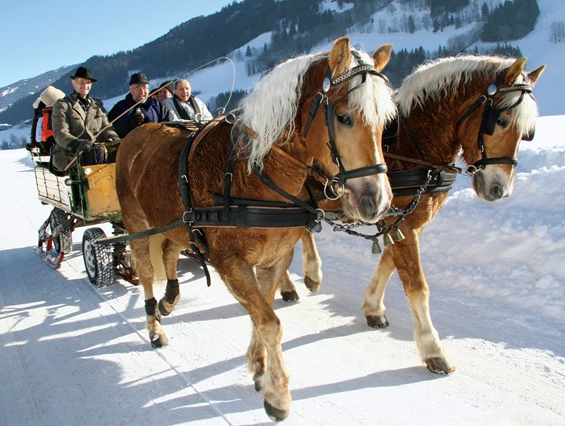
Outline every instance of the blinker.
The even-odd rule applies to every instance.
[[[490,96],[494,96],[497,92],[497,86],[495,84],[491,84],[487,89],[487,94]]]
[[[482,132],[488,135],[493,135],[497,121],[501,115],[501,111],[493,108],[489,108],[485,115],[481,124],[482,128],[481,129]]]

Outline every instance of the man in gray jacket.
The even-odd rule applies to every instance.
[[[212,116],[205,104],[191,93],[191,86],[189,82],[183,78],[175,82],[173,97],[163,100],[162,103],[169,111],[169,117],[170,121],[185,121],[206,122],[212,120]]]
[[[92,84],[97,81],[92,75],[90,69],[83,67],[79,67],[71,78],[74,92],[56,102],[53,108],[52,119],[53,136],[56,142],[52,149],[52,166],[59,171],[65,171],[77,153],[82,153],[82,165],[100,164],[105,162],[105,151],[103,146],[93,144],[97,142],[114,142],[120,139],[109,122],[101,101],[89,96]]]

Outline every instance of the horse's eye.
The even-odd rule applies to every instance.
[[[353,120],[351,116],[347,114],[337,114],[337,118],[340,123],[351,127],[353,124]]]
[[[509,122],[509,120],[505,118],[499,118],[496,123],[503,128],[506,128],[508,126]]]

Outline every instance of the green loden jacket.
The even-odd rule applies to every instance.
[[[52,120],[53,135],[56,143],[52,149],[52,162],[54,167],[60,171],[64,170],[73,159],[76,154],[74,149],[78,139],[86,139],[95,142],[112,142],[120,139],[112,126],[110,126],[101,133],[95,141],[94,137],[109,124],[107,116],[101,101],[92,97],[93,101],[86,114],[81,106],[78,102],[78,96],[75,92],[57,101],[53,107]]]

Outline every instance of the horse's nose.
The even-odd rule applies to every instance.
[[[363,215],[366,217],[373,217],[377,215],[378,211],[378,205],[377,201],[374,196],[363,196],[360,203]]]
[[[490,191],[489,190],[491,199],[495,200],[500,199],[505,197],[505,192],[503,186],[499,184],[495,184],[491,186]]]

